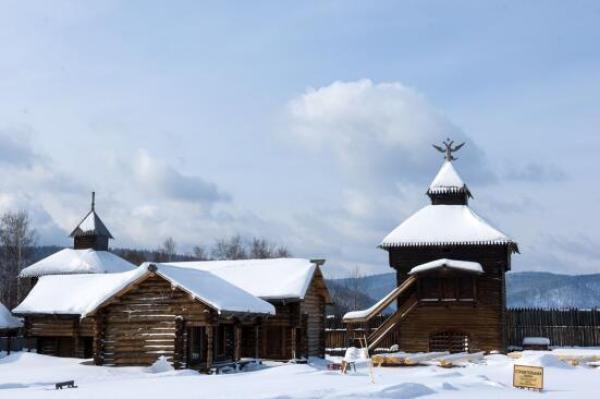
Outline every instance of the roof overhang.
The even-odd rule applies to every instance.
[[[484,271],[480,263],[476,262],[448,259],[440,259],[429,262],[413,267],[408,273],[408,275],[415,275],[437,271],[450,271],[463,272],[477,274],[482,274]]]
[[[517,243],[512,241],[481,241],[461,242],[457,241],[455,242],[450,241],[446,242],[399,242],[391,244],[380,243],[377,247],[378,248],[390,251],[395,248],[410,247],[453,247],[476,246],[506,246],[513,253],[520,253]]]

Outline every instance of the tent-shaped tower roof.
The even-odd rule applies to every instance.
[[[91,209],[70,234],[72,238],[83,236],[101,236],[106,237],[112,239],[114,238],[110,232],[96,212],[95,209],[95,194],[96,193],[92,192],[92,198]]]
[[[408,246],[438,246],[461,245],[508,245],[514,252],[518,252],[517,244],[505,234],[491,225],[473,211],[468,205],[468,198],[472,196],[466,185],[454,167],[452,161],[457,159],[451,154],[461,148],[465,143],[454,147],[452,141],[448,140],[444,142],[445,148],[434,146],[438,150],[445,153],[445,161],[426,192],[431,199],[431,205],[426,206],[408,218],[385,237],[378,246],[385,249]]]

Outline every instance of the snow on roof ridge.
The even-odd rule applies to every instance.
[[[262,299],[277,300],[303,300],[317,269],[317,262],[304,258],[270,258],[268,259],[226,260],[210,261],[191,261],[166,263],[169,265],[186,268],[191,268],[209,271],[244,290]],[[278,284],[271,283],[276,280]],[[269,280],[264,278],[270,276]]]
[[[408,275],[411,275],[442,268],[449,268],[457,270],[466,271],[476,273],[483,273],[484,271],[480,263],[471,261],[454,260],[454,259],[443,258],[436,260],[432,261],[413,267],[408,273]]]
[[[506,244],[513,245],[516,251],[519,251],[516,243],[501,231],[493,227],[466,205],[428,205],[416,212],[399,225],[382,240],[378,247],[385,248],[408,246],[468,245],[502,245]]]
[[[197,299],[214,308],[219,314],[223,311],[246,312],[271,314],[275,314],[275,309],[272,305],[209,271],[179,267],[164,263],[151,263],[146,262],[139,267],[143,267],[148,263],[147,269],[159,275],[178,287],[192,295]],[[202,283],[211,286],[214,284],[222,284],[218,291],[228,291],[226,299],[220,298],[210,298],[191,284],[190,273],[193,277],[197,277],[201,276]],[[242,298],[242,305],[236,304],[225,304],[221,302],[232,299],[233,295]],[[174,277],[179,273],[188,274],[186,278],[179,278]],[[247,308],[252,302],[254,302],[254,308]],[[214,281],[209,282],[210,278]]]
[[[52,254],[25,268],[20,272],[19,277],[37,277],[43,275],[70,274],[105,273],[111,273],[124,272],[135,269],[135,265],[120,257],[108,251],[97,251],[93,249],[79,249],[65,248]]]

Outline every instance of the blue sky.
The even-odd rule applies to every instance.
[[[0,25],[0,182],[0,211],[23,208],[30,212],[42,243],[68,244],[67,233],[88,208],[89,190],[97,190],[98,209],[116,238],[113,245],[153,248],[172,235],[182,251],[230,234],[259,235],[289,246],[296,256],[328,258],[328,274],[341,275],[358,265],[366,273],[388,272],[386,253],[375,248],[381,238],[405,218],[428,202],[423,193],[442,161],[429,145],[449,135],[467,143],[456,165],[474,194],[473,208],[519,242],[523,254],[515,256],[513,270],[543,270],[568,273],[600,272],[598,160],[600,113],[600,5],[595,2],[446,2],[442,1],[378,2],[327,1],[303,2],[73,2],[14,2],[1,2]]]

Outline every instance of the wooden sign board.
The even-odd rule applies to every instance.
[[[515,364],[513,371],[513,386],[519,388],[524,388],[540,390],[540,392],[543,388],[543,377],[544,371],[543,367],[532,366],[518,365]]]

